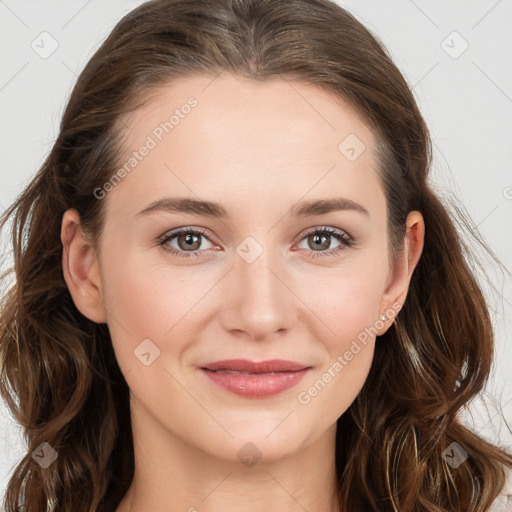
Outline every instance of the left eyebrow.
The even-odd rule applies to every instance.
[[[306,217],[324,214],[334,211],[353,210],[361,213],[369,217],[370,215],[369,211],[362,205],[348,198],[331,198],[333,199],[304,201],[292,208],[291,213],[294,216]]]
[[[145,215],[154,212],[161,211],[165,211],[173,213],[188,213],[219,218],[228,218],[230,213],[219,203],[212,201],[199,200],[191,198],[164,198],[153,202],[136,215]],[[292,216],[301,217],[308,217],[325,214],[335,211],[339,211],[350,210],[359,212],[369,217],[370,213],[364,206],[348,198],[333,198],[328,199],[304,201],[294,206],[290,212]]]

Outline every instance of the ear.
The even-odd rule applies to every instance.
[[[74,209],[69,209],[64,213],[61,228],[61,239],[63,246],[62,262],[64,278],[77,309],[85,316],[96,323],[106,323],[106,314],[104,309],[98,259],[94,248],[84,235],[81,227],[79,213]]]
[[[382,335],[392,323],[406,299],[412,274],[417,265],[423,250],[424,242],[425,227],[423,217],[419,211],[411,211],[407,217],[405,238],[403,248],[397,256],[395,263],[391,271],[390,278],[381,302],[380,312],[388,318],[384,322],[385,326],[377,334]]]

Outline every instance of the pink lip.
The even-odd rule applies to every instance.
[[[272,360],[259,362],[237,359],[239,360],[226,360],[208,364],[200,369],[210,380],[231,392],[241,395],[247,398],[262,398],[275,395],[296,385],[304,376],[310,368],[302,364],[290,361],[280,360]]]

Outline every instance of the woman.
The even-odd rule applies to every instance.
[[[6,492],[6,510],[111,511],[358,511],[486,511],[504,489],[506,468],[512,468],[512,456],[459,423],[457,413],[481,390],[490,372],[493,348],[492,327],[485,301],[463,254],[463,245],[447,212],[427,183],[431,154],[429,133],[408,86],[382,45],[346,11],[328,0],[271,1],[267,0],[153,0],[137,8],[122,19],[84,69],[69,100],[55,145],[39,173],[2,218],[1,227],[12,217],[16,282],[6,295],[1,312],[2,395],[25,430],[30,448],[16,469]]]

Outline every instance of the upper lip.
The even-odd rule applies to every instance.
[[[254,373],[266,373],[292,371],[297,371],[310,367],[301,363],[285,360],[278,359],[256,362],[243,359],[232,359],[230,360],[224,360],[206,364],[201,368],[209,370],[226,370],[247,372]]]

